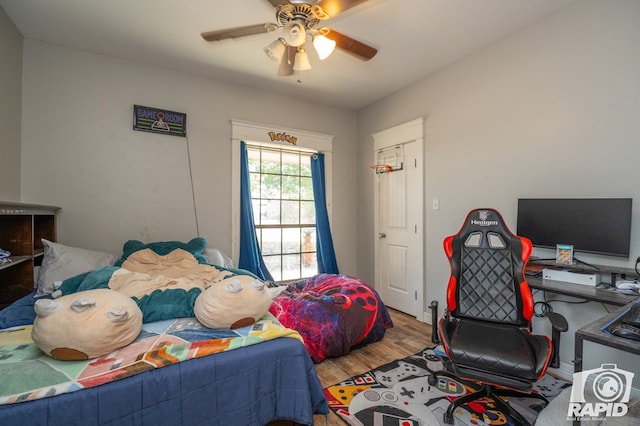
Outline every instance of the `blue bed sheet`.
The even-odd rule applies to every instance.
[[[224,426],[233,424],[262,426],[275,419],[291,420],[306,425],[313,425],[313,414],[327,414],[329,409],[312,360],[301,342],[290,338],[279,338],[266,342],[171,365],[103,385],[74,392],[26,402],[0,406],[0,425],[7,426],[30,424],[47,426],[62,425],[159,425],[163,424]],[[23,316],[29,301],[28,296],[18,303]],[[0,320],[11,321],[15,319],[2,310]]]
[[[0,329],[23,325],[33,324],[36,315],[33,306],[36,300],[35,295],[36,293],[34,289],[31,293],[12,303],[11,305],[4,309],[0,310]],[[42,298],[47,298],[51,299],[51,296],[42,296]]]

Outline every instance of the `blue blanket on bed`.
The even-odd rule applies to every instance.
[[[35,289],[32,293],[18,300],[8,307],[6,309],[0,310],[0,329],[8,328],[18,326],[32,324],[34,321],[36,315],[33,307],[35,299]],[[49,296],[43,296],[43,298],[52,298]]]

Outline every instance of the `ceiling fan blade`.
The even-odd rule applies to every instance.
[[[277,25],[272,23],[265,23],[263,24],[258,24],[227,29],[207,32],[201,33],[202,38],[207,41],[218,41],[228,39],[232,39],[247,36],[270,32],[277,29]]]
[[[329,33],[325,35],[327,38],[336,42],[336,47],[362,60],[367,61],[373,58],[377,53],[377,49],[356,40],[337,31],[330,29]]]
[[[286,46],[286,49],[281,61],[278,71],[278,76],[289,76],[293,74],[293,69],[295,57],[296,51],[297,53],[297,48],[293,46]]]
[[[326,13],[332,18],[341,13],[360,4],[368,0],[321,0],[318,4],[323,10]]]

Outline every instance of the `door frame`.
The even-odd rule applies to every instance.
[[[373,143],[372,164],[376,164],[378,151],[383,149],[412,142],[419,142],[419,156],[420,160],[416,165],[419,174],[422,178],[420,183],[419,206],[418,216],[419,220],[417,233],[420,240],[418,245],[419,251],[418,256],[420,260],[417,266],[421,284],[416,287],[416,319],[421,322],[425,322],[425,296],[424,267],[425,263],[424,256],[425,229],[424,224],[424,188],[425,184],[424,177],[424,119],[420,117],[411,121],[372,134]],[[377,179],[373,179],[374,197],[374,244],[375,286],[379,291],[379,281],[379,238],[375,237],[379,234],[379,196],[377,188]]]

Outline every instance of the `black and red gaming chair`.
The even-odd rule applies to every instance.
[[[543,376],[549,366],[557,367],[559,363],[558,350],[560,332],[568,328],[565,318],[554,312],[547,313],[553,325],[553,341],[546,336],[531,334],[531,319],[534,312],[534,301],[523,271],[533,248],[528,239],[514,235],[508,228],[499,212],[493,209],[477,209],[470,212],[458,233],[444,239],[444,249],[450,263],[451,273],[447,289],[447,312],[439,322],[438,331],[448,359],[445,363],[446,370],[433,373],[429,378],[430,385],[436,385],[439,376],[461,379],[472,379],[476,391],[454,400],[444,415],[445,423],[453,424],[453,413],[460,405],[485,397],[491,398],[499,409],[513,418],[517,424],[529,424],[525,418],[506,403],[500,396],[533,396],[549,403],[543,395],[531,394],[534,383]]]

